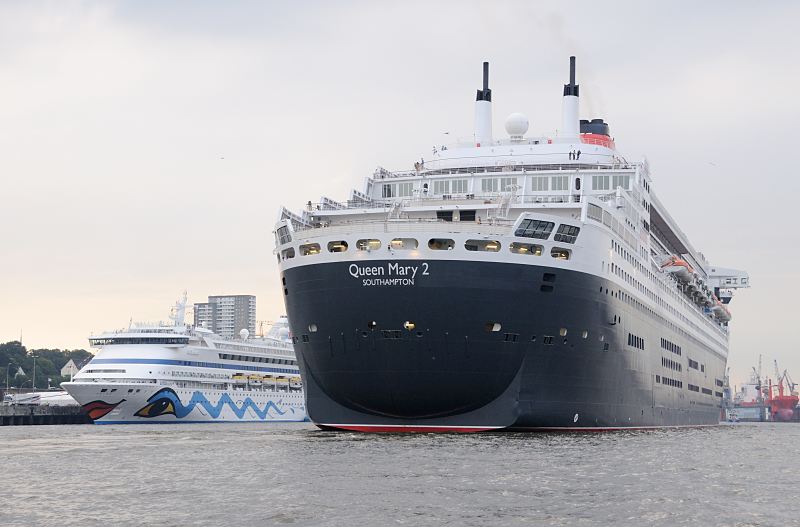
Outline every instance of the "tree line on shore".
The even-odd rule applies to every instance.
[[[33,349],[29,350],[18,341],[11,341],[0,344],[0,385],[4,388],[34,388],[38,390],[43,390],[49,387],[58,387],[61,382],[69,381],[69,376],[61,376],[61,370],[71,359],[79,369],[88,362],[93,356],[90,352],[82,349],[67,350],[53,349]],[[34,358],[35,356],[35,386],[32,385],[33,381]]]

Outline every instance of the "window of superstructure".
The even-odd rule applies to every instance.
[[[571,251],[568,249],[557,247],[553,247],[551,250],[551,257],[558,259],[565,260],[569,260],[571,256]]]
[[[541,256],[544,248],[540,245],[514,242],[509,245],[510,252],[518,254],[526,254],[530,255]]]
[[[590,203],[588,205],[587,216],[591,219],[600,222],[602,221],[602,209],[600,206]]]
[[[476,211],[474,210],[461,210],[459,216],[460,221],[464,222],[465,221],[475,221],[476,217]]]
[[[531,178],[531,190],[535,192],[544,191],[549,191],[549,177],[545,176],[537,176]]]
[[[511,191],[515,189],[517,185],[517,177],[505,177],[500,179],[500,191],[506,192],[507,191]]]
[[[287,259],[294,258],[295,256],[295,251],[293,247],[288,248],[281,251],[281,256],[283,259]]]
[[[348,243],[343,240],[335,240],[337,241],[332,241],[327,244],[328,252],[343,252],[347,251],[348,247]]]
[[[411,238],[396,238],[390,241],[390,248],[397,250],[410,250],[418,248],[418,240]]]
[[[553,191],[560,191],[569,190],[569,180],[568,176],[551,176],[551,187]]]
[[[311,255],[315,255],[320,253],[320,245],[317,243],[307,243],[309,244],[304,244],[299,247],[301,256]]]
[[[445,194],[450,194],[450,180],[437,180],[433,182],[433,192],[438,195]]]
[[[457,180],[452,180],[451,190],[453,194],[464,194],[468,192],[468,179],[459,179]]]
[[[380,240],[376,239],[361,239],[357,241],[356,246],[357,250],[366,250],[368,251],[380,249],[381,245]]]
[[[555,225],[554,222],[549,222],[541,220],[529,219],[523,219],[520,223],[514,234],[515,236],[542,239],[548,239]]]
[[[630,190],[630,175],[612,175],[612,188],[615,189],[618,187],[621,187],[626,190]],[[608,178],[608,176],[604,176],[602,177]]]
[[[500,250],[501,245],[499,241],[493,240],[467,240],[465,243],[465,249],[469,251],[481,251],[496,252]]]
[[[396,189],[394,184],[383,184],[382,187],[382,197],[384,198],[388,198],[395,197],[396,193]]]
[[[435,238],[428,241],[428,247],[433,250],[451,250],[454,248],[455,244],[454,240],[448,239]]]
[[[499,188],[498,181],[496,178],[485,178],[481,180],[481,188],[482,192],[497,192]]]
[[[413,182],[404,182],[398,184],[398,191],[397,195],[400,197],[409,197],[413,195]]]
[[[292,241],[291,235],[287,226],[284,226],[277,229],[277,232],[279,240],[279,244],[282,245],[288,243]]]
[[[610,179],[608,175],[592,175],[592,186],[593,190],[610,190],[609,182],[610,184]]]
[[[581,228],[565,224],[561,224],[554,238],[555,241],[567,243],[574,244]]]

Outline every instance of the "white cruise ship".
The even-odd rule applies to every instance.
[[[484,63],[483,87],[477,91],[473,137],[450,145],[438,145],[409,171],[376,170],[345,202],[324,197],[297,213],[282,209],[275,231],[284,297],[305,387],[309,418],[322,428],[374,431],[454,431],[571,429],[588,430],[718,424],[729,341],[729,302],[735,288],[750,287],[748,273],[712,265],[693,245],[655,193],[648,163],[629,160],[619,151],[604,119],[579,120],[579,93],[572,56],[569,83],[564,86],[562,120],[557,134],[529,136],[527,117],[516,112],[505,120],[508,137],[496,138],[492,130],[492,94],[488,84],[488,63]]]
[[[248,331],[243,329],[238,340],[225,339],[207,330],[184,324],[186,301],[185,294],[171,313],[172,324],[132,324],[127,329],[104,333],[90,337],[91,346],[100,349],[93,359],[76,374],[73,381],[61,384],[82,406],[95,423],[106,424],[145,422],[179,423],[194,422],[262,422],[306,420],[305,403],[297,364],[289,334],[288,320],[283,317],[271,327],[266,337],[249,338]]]

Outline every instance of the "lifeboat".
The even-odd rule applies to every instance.
[[[243,384],[247,382],[247,377],[243,374],[239,373],[232,375],[232,379],[234,383],[239,384]]]
[[[731,320],[731,315],[729,310],[717,299],[716,302],[712,308],[712,311],[719,320],[723,322],[727,322]]]
[[[264,377],[261,375],[256,374],[252,374],[248,376],[248,379],[250,383],[250,384],[257,385],[261,385],[263,381]]]
[[[686,283],[691,282],[694,276],[694,270],[688,262],[675,256],[671,256],[661,267],[662,271],[664,271],[674,275],[679,281]]]

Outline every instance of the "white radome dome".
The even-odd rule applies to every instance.
[[[507,132],[512,138],[517,137],[521,138],[528,131],[529,123],[528,117],[521,113],[512,113],[507,118],[505,122],[505,128]]]
[[[242,340],[247,340],[247,339],[249,336],[249,330],[245,328],[244,328],[240,330],[239,335],[241,339]]]

